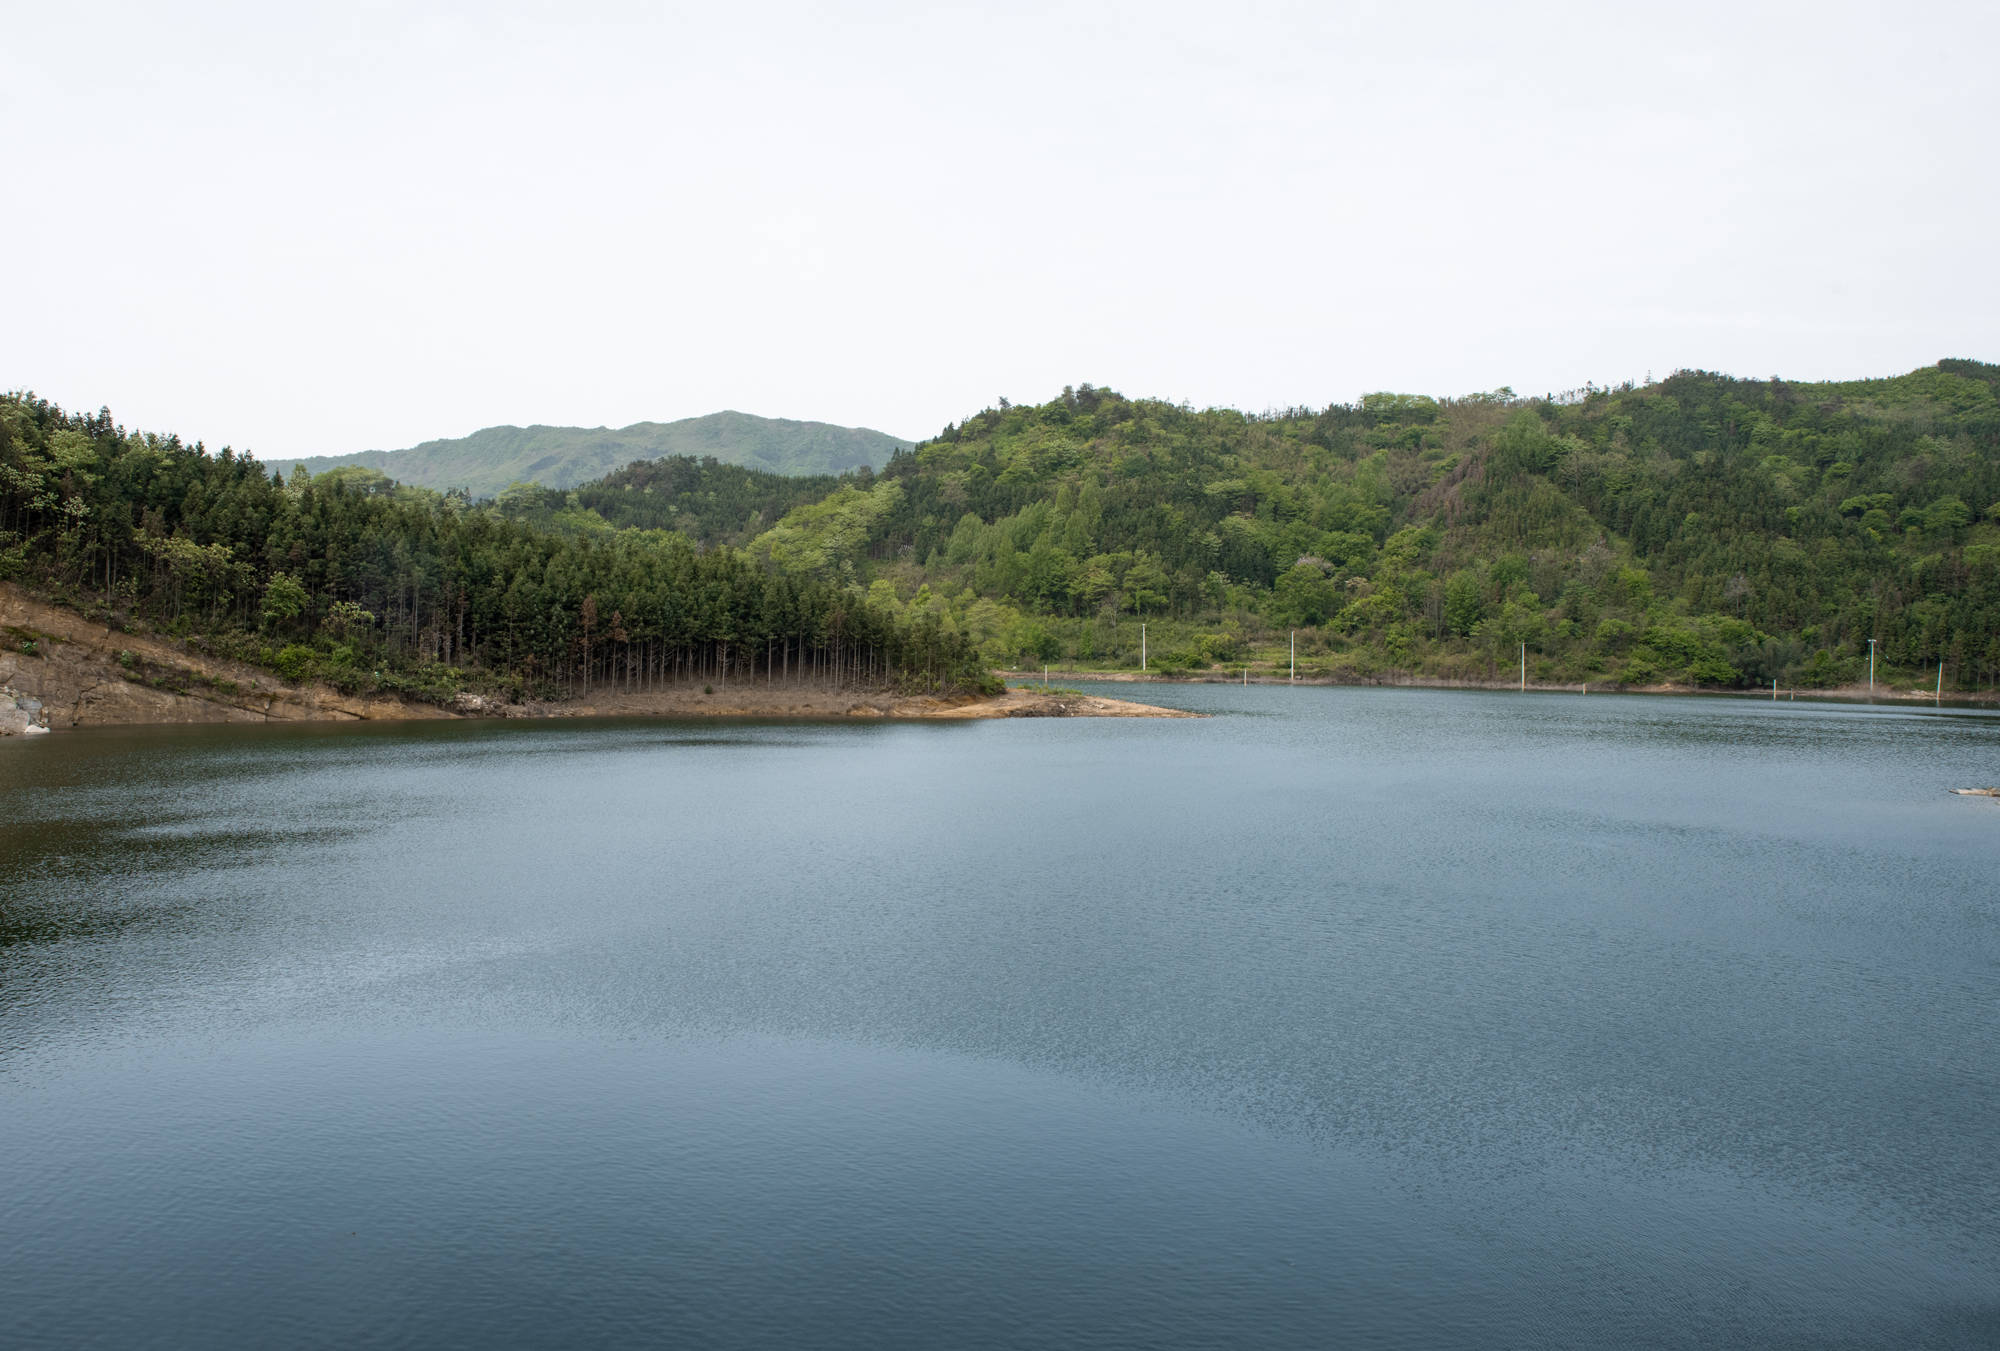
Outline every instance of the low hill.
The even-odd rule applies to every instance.
[[[880,468],[896,452],[913,444],[875,430],[724,412],[666,423],[643,422],[619,429],[539,426],[495,426],[460,438],[433,440],[404,450],[376,450],[336,456],[272,458],[268,463],[287,474],[300,463],[312,474],[347,466],[376,470],[402,483],[439,490],[464,489],[475,498],[493,497],[514,482],[531,482],[558,489],[597,479],[636,461],[675,456],[710,457],[724,463],[786,475],[833,475],[863,467]]]
[[[871,484],[873,474],[865,467],[851,475],[784,475],[716,461],[713,457],[671,456],[635,462],[603,478],[565,489],[526,484],[512,485],[497,496],[491,509],[514,520],[563,534],[602,534],[619,529],[674,530],[701,545],[742,545],[796,508],[822,501],[846,483]]]
[[[747,544],[753,553],[924,613],[974,638],[995,664],[1139,665],[1140,621],[1149,622],[1148,668],[1289,664],[1294,629],[1301,672],[1348,678],[1516,679],[1562,682],[1826,687],[1867,680],[1872,638],[1882,678],[1953,688],[1987,689],[2000,679],[2000,366],[1956,359],[1890,378],[1835,383],[1747,380],[1688,370],[1658,383],[1526,399],[1506,390],[1454,399],[1373,393],[1355,403],[1258,415],[1132,399],[1085,384],[1044,405],[992,407],[781,519]]]

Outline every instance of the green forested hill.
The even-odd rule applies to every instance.
[[[848,643],[860,622],[875,653],[921,654],[924,679],[972,680],[977,662],[1137,666],[1143,622],[1151,668],[1169,670],[1281,663],[1296,630],[1302,673],[1364,679],[1402,674],[1468,679],[1511,678],[1524,647],[1533,680],[1824,687],[1865,678],[1869,639],[1878,640],[1882,678],[1977,690],[2000,683],[2000,366],[1948,361],[1891,379],[1815,384],[1681,372],[1660,383],[1523,399],[1506,390],[1455,399],[1380,393],[1349,404],[1260,415],[1135,400],[1084,384],[1043,405],[991,407],[871,471],[800,479],[688,456],[649,461],[567,489],[516,487],[489,505],[398,485],[364,468],[277,483],[255,462],[124,431],[17,396],[0,401],[0,574],[269,646],[282,640],[333,672],[379,651],[406,662],[463,663],[572,687],[620,662],[724,661],[759,642]],[[362,642],[347,639],[348,603],[373,615]]]
[[[557,530],[463,498],[397,484],[367,469],[281,478],[254,460],[116,426],[108,412],[76,416],[28,395],[0,395],[0,575],[117,625],[141,619],[214,652],[274,669],[289,678],[318,677],[350,692],[389,691],[446,699],[469,684],[552,697],[710,678],[934,689],[985,687],[990,681],[968,642],[929,617],[877,606],[847,588],[668,530]],[[697,477],[720,467],[692,462]]]
[[[830,579],[867,583],[878,601],[930,613],[975,638],[995,662],[1138,664],[1138,620],[1149,621],[1152,666],[1183,667],[1275,657],[1296,627],[1305,669],[1363,677],[1398,672],[1469,678],[1511,675],[1525,643],[1531,679],[1825,686],[1864,677],[1868,638],[1878,638],[1885,668],[1909,678],[1943,660],[1946,687],[1990,687],[2000,672],[2000,366],[1949,360],[1898,378],[1830,384],[1745,380],[1687,371],[1660,383],[1525,400],[1507,391],[1458,399],[1373,394],[1354,404],[1260,416],[1135,400],[1083,385],[1044,405],[993,407],[891,461],[873,484],[850,484],[784,518],[752,550]]]
[[[632,462],[671,456],[711,457],[718,461],[785,475],[835,475],[863,467],[881,467],[893,453],[911,443],[869,429],[760,417],[729,411],[667,423],[642,422],[620,429],[535,426],[486,428],[467,437],[430,441],[405,450],[360,452],[351,455],[273,459],[268,462],[283,474],[302,463],[314,475],[334,468],[357,467],[378,471],[401,483],[443,491],[462,490],[474,498],[493,497],[516,481],[565,488],[604,476]]]
[[[872,483],[872,475],[864,466],[856,476],[783,475],[703,458],[672,456],[635,462],[610,475],[566,490],[523,483],[510,486],[497,497],[494,508],[509,518],[569,534],[602,534],[625,528],[673,530],[702,545],[743,544],[795,508],[822,500],[847,481]]]

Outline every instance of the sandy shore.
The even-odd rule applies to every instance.
[[[35,598],[15,586],[0,582],[0,737],[87,726],[231,722],[396,720],[484,717],[532,718],[641,716],[686,717],[973,719],[1024,717],[1186,717],[1194,714],[1113,699],[1016,689],[994,697],[903,696],[888,692],[764,686],[754,682],[709,693],[695,685],[558,702],[510,702],[475,694],[461,695],[451,707],[391,697],[346,695],[323,684],[287,682],[266,670],[189,651],[179,642],[149,634],[123,632]]]
[[[717,689],[711,695],[698,686],[588,698],[556,704],[482,705],[474,698],[467,711],[477,715],[520,717],[713,716],[796,718],[854,718],[964,720],[1022,717],[1199,717],[1186,711],[1088,695],[1013,689],[996,696],[908,696],[885,692],[769,687],[752,684],[735,689]]]

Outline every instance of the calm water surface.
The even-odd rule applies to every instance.
[[[2000,781],[2000,718],[1973,714],[1725,701],[1328,689],[1168,687],[1148,695],[1217,713],[1204,721],[1021,721],[972,725],[598,724],[103,730],[0,743],[0,1334],[8,1346],[420,1345],[1011,1346],[2000,1346],[2000,804],[1942,790]]]

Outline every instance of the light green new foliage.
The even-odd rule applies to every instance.
[[[274,573],[266,588],[261,607],[261,616],[265,627],[276,630],[290,624],[308,607],[311,598],[304,586],[291,574],[281,571]]]
[[[763,555],[783,569],[826,578],[850,577],[864,554],[872,532],[901,503],[903,490],[898,482],[885,481],[866,491],[847,484],[817,503],[793,510],[751,544],[752,553]]]

